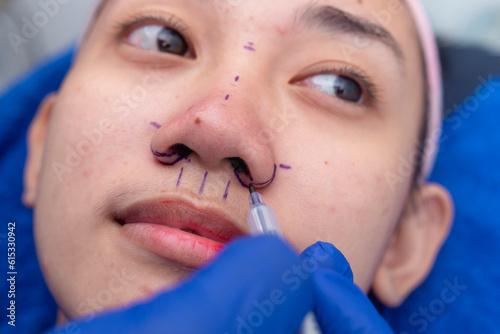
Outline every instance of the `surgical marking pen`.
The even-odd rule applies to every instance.
[[[284,240],[284,236],[283,235],[274,211],[272,208],[264,203],[261,194],[257,192],[254,185],[250,183],[249,187],[250,193],[249,198],[250,206],[250,210],[247,216],[247,221],[252,235],[274,235]],[[311,310],[304,319],[298,334],[322,334],[314,314]]]

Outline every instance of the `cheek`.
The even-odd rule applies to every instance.
[[[284,224],[285,234],[301,252],[313,243],[320,241],[332,243],[345,255],[352,267],[357,284],[366,289],[369,285],[388,241],[405,199],[405,187],[401,186],[393,191],[388,185],[384,177],[385,172],[391,168],[384,162],[392,160],[388,157],[383,157],[364,149],[355,149],[351,144],[351,149],[347,150],[331,148],[335,152],[324,156],[300,154],[302,160],[295,162],[294,172],[296,176],[294,180],[296,189],[300,189],[300,197],[289,200],[300,204],[282,211],[289,213],[284,220],[291,223]]]

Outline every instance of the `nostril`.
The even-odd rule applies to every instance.
[[[177,164],[180,161],[188,157],[193,152],[190,148],[183,144],[177,144],[170,146],[167,152],[163,152],[157,151],[151,145],[151,150],[153,154],[159,162],[165,165],[170,166]]]
[[[229,158],[229,162],[230,161],[232,166],[236,173],[243,173],[248,176],[250,176],[250,171],[248,166],[244,160],[240,158]]]
[[[169,151],[170,151],[177,153],[180,157],[184,157],[182,158],[189,156],[192,152],[193,154],[193,150],[183,144],[176,144],[171,146]]]

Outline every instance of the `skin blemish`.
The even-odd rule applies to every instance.
[[[230,95],[226,95],[225,98],[226,101],[229,99]]]
[[[327,165],[330,163],[327,161],[325,161],[324,164]]]
[[[228,196],[229,186],[230,188],[231,181],[228,181],[227,188],[226,186],[225,192],[223,198],[224,201],[226,201]]]
[[[156,128],[156,129],[160,129],[161,127],[161,125],[155,122],[150,122],[150,125]]]
[[[199,124],[197,125],[201,124],[202,121],[201,120],[198,116],[195,121],[195,124]]]
[[[208,174],[208,173],[207,171],[204,175],[204,177],[199,191],[199,195],[202,195],[204,190],[205,185]]]
[[[182,177],[184,168],[182,166],[177,182],[176,187],[178,188],[180,186],[180,182]]]
[[[254,47],[253,48],[254,44],[253,42],[248,42],[248,45],[246,45],[243,47],[247,50],[252,51],[256,51]]]
[[[289,170],[293,167],[287,166],[289,165],[280,164],[279,167],[283,169]]]

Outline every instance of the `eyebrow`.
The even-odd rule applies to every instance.
[[[392,51],[401,65],[404,63],[404,55],[402,49],[390,32],[380,25],[358,16],[346,12],[331,6],[318,6],[310,5],[298,10],[297,15],[299,22],[303,22],[308,26],[323,29],[335,35],[339,33],[346,33],[368,38],[374,41],[380,42]]]

